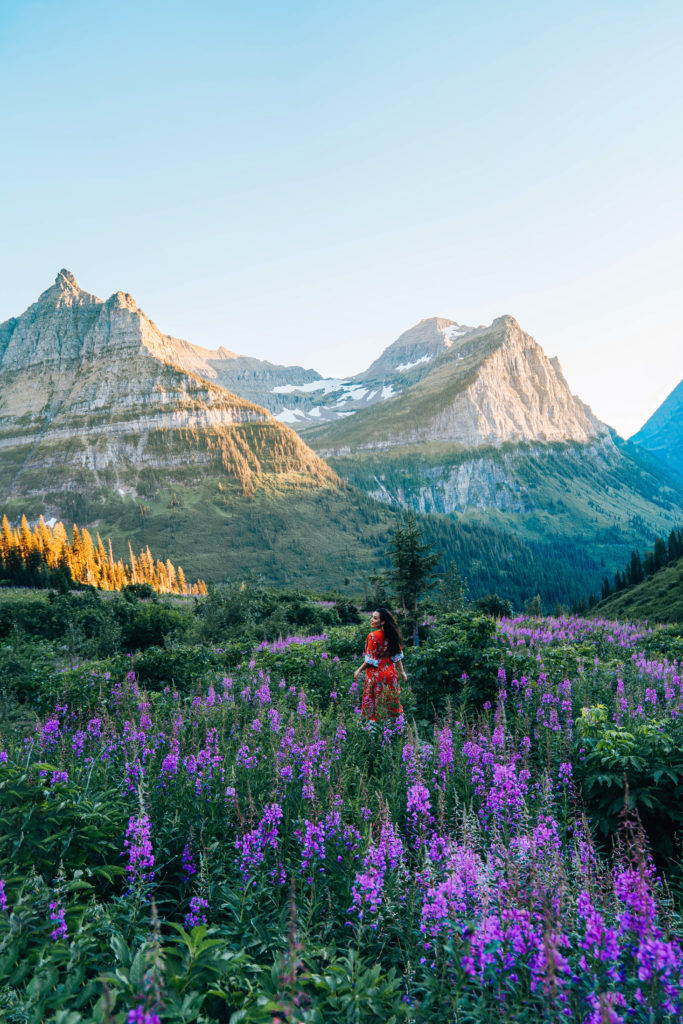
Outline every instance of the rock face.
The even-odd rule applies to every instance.
[[[481,363],[475,380],[416,432],[416,440],[450,440],[470,446],[488,443],[529,440],[548,442],[569,440],[586,442],[607,431],[571,393],[557,361],[551,362],[533,338],[523,332],[512,318],[506,316],[492,326],[501,328],[501,342]],[[470,345],[476,345],[479,339],[470,336]]]
[[[649,451],[678,474],[683,476],[683,382],[682,380],[643,426],[630,440]]]
[[[557,359],[549,359],[538,344],[508,315],[483,328],[454,330],[449,321],[423,321],[415,331],[431,344],[431,353],[411,346],[411,331],[400,338],[373,366],[406,373],[401,394],[343,420],[305,429],[302,436],[348,481],[388,505],[429,513],[454,514],[486,512],[546,541],[548,536],[589,537],[615,528],[622,537],[633,536],[637,524],[649,524],[649,529],[664,530],[683,512],[683,492],[676,482],[645,465],[571,392]],[[403,358],[413,362],[407,371],[401,371]]]
[[[403,445],[443,442],[469,447],[512,442],[588,442],[598,437],[609,438],[609,431],[578,398],[572,395],[557,360],[550,360],[532,337],[525,333],[511,316],[496,319],[490,327],[466,330],[433,358],[417,380],[409,381],[401,394],[373,412],[359,413],[347,422],[331,424],[305,434],[322,455],[346,454],[352,450],[385,449]]]
[[[77,487],[111,489],[135,495],[145,472],[151,470],[168,478],[189,481],[210,470],[245,493],[279,479],[308,486],[334,485],[335,475],[289,428],[277,422],[269,412],[187,369],[179,355],[183,345],[158,330],[127,293],[117,292],[105,302],[79,288],[72,274],[62,269],[55,282],[22,316],[0,325],[0,476],[6,495],[52,494],[50,509],[63,514],[60,497]]]
[[[418,367],[424,369],[437,356],[447,351],[474,329],[444,318],[432,317],[421,321],[398,337],[357,379],[361,380],[378,381],[394,380],[398,374],[404,374]]]
[[[175,339],[182,364],[187,368],[272,411],[278,420],[292,425],[298,430],[347,418],[357,412],[385,402],[416,382],[428,371],[430,363],[472,329],[443,318],[429,318],[405,332],[363,373],[343,379],[321,377],[317,372],[296,366],[284,366],[228,352],[224,347],[212,352]]]

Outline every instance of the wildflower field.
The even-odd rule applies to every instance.
[[[0,751],[0,1020],[36,1024],[203,1022],[262,1024],[350,1022],[678,1022],[683,1015],[683,905],[678,834],[683,825],[683,641],[674,630],[575,618],[499,620],[463,613],[427,623],[421,648],[407,650],[402,719],[371,724],[360,716],[361,685],[353,682],[367,626],[336,627],[321,635],[242,645],[151,648],[136,658],[119,654],[95,661],[46,660],[31,691],[5,705]]]

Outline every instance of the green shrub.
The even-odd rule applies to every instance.
[[[435,713],[442,714],[448,701],[463,705],[464,710],[472,710],[485,702],[495,700],[498,670],[501,662],[502,649],[496,635],[495,623],[488,616],[465,613],[453,613],[442,618],[440,626],[430,633],[429,642],[417,649],[409,649],[407,661],[410,672],[410,679],[420,717],[430,720]]]

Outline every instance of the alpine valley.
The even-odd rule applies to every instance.
[[[625,562],[633,548],[642,549],[683,521],[683,480],[659,455],[620,438],[571,392],[558,364],[508,315],[485,327],[468,327],[443,318],[429,318],[404,333],[362,373],[345,379],[326,379],[312,369],[274,364],[220,347],[212,352],[161,332],[129,295],[118,291],[105,302],[80,288],[72,274],[62,269],[53,285],[23,314],[0,325],[0,481],[3,511],[11,519],[63,518],[111,538],[116,551],[148,544],[157,555],[181,562],[189,575],[215,582],[254,570],[275,582],[359,590],[385,561],[388,533],[400,508],[418,512],[430,543],[467,578],[472,597],[495,591],[519,607],[524,598],[539,593],[546,606],[578,600]]]

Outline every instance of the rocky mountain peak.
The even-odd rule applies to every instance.
[[[386,381],[430,362],[437,356],[451,348],[456,341],[472,330],[449,319],[440,317],[432,317],[424,319],[403,333],[390,345],[381,354],[364,373],[355,378],[360,381],[382,380]]]
[[[551,361],[533,337],[523,331],[513,316],[503,315],[487,327],[465,328],[455,325],[446,328],[454,344],[435,346],[434,333],[439,330],[438,320],[424,321],[404,334],[382,355],[384,359],[394,347],[393,371],[410,370],[400,394],[376,409],[359,412],[350,419],[306,433],[322,454],[335,454],[355,449],[383,449],[410,444],[449,443],[469,448],[510,443],[587,443],[599,437],[609,444],[609,430],[572,394],[557,361]],[[430,344],[432,356],[429,349],[420,357],[420,345]],[[409,358],[408,367],[396,360]]]
[[[104,302],[80,289],[71,273],[62,269],[53,286],[19,317],[0,325],[0,417],[5,474],[0,481],[8,494],[53,493],[54,507],[62,517],[65,498],[77,483],[103,495],[136,493],[151,474],[155,479],[197,482],[207,473],[251,495],[258,485],[336,487],[337,477],[290,428],[276,421],[267,410],[182,367],[182,342],[160,332],[128,292],[117,291]]]
[[[108,299],[106,305],[122,310],[124,309],[133,312],[142,312],[139,308],[133,296],[122,291],[117,291]]]
[[[62,268],[58,273],[54,282],[56,286],[65,290],[74,290],[81,291],[73,274],[68,269]]]
[[[90,295],[81,289],[73,274],[68,270],[64,268],[57,274],[53,285],[39,297],[38,303],[44,306],[55,305],[59,307],[64,306],[69,306],[80,303],[84,297],[88,300],[95,297]]]

